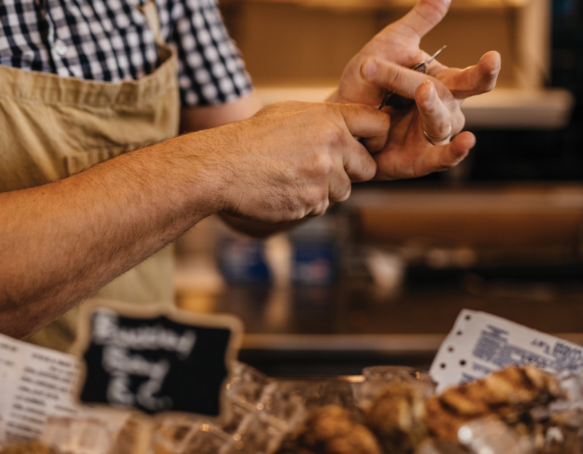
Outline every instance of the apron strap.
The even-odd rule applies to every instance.
[[[155,0],[149,0],[145,5],[137,7],[139,11],[143,14],[148,24],[154,35],[156,43],[160,46],[164,46],[165,42],[162,36],[157,6],[156,5]]]

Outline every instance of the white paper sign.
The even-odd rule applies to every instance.
[[[40,436],[48,417],[70,417],[76,415],[79,408],[72,398],[79,371],[77,359],[73,356],[33,345],[0,334],[0,443],[9,440],[34,440]]]
[[[437,392],[441,392],[448,387],[478,379],[492,372],[511,365],[533,364],[549,372],[583,366],[583,347],[523,326],[499,317],[482,312],[463,309],[457,319],[453,328],[441,345],[430,369],[430,375],[437,384]]]

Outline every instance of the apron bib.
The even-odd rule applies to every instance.
[[[111,83],[60,77],[56,75],[0,66],[0,175],[0,193],[38,186],[73,175],[91,166],[130,151],[174,137],[178,134],[180,105],[177,81],[177,62],[175,53],[162,41],[156,7],[152,0],[141,9],[156,38],[161,65],[155,72],[139,80]],[[172,302],[174,298],[173,277],[173,249],[168,246],[98,291],[92,298],[108,299],[134,303]],[[78,309],[74,308],[59,319],[28,338],[30,342],[64,351],[75,341]]]

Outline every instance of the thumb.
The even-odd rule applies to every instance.
[[[378,139],[372,142],[385,143],[390,126],[390,118],[388,114],[373,107],[359,104],[343,104],[341,105],[336,105],[342,115],[347,128],[352,135],[365,139]]]

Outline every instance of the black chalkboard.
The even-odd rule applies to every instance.
[[[110,308],[96,308],[89,316],[89,331],[86,335],[86,344],[82,357],[85,362],[85,379],[80,391],[80,401],[86,403],[98,403],[137,409],[149,414],[171,411],[194,413],[212,417],[220,415],[220,398],[223,382],[227,375],[227,353],[233,333],[229,326],[211,326],[207,323],[198,325],[191,320],[187,323],[161,315],[150,318],[145,318],[122,315]]]

